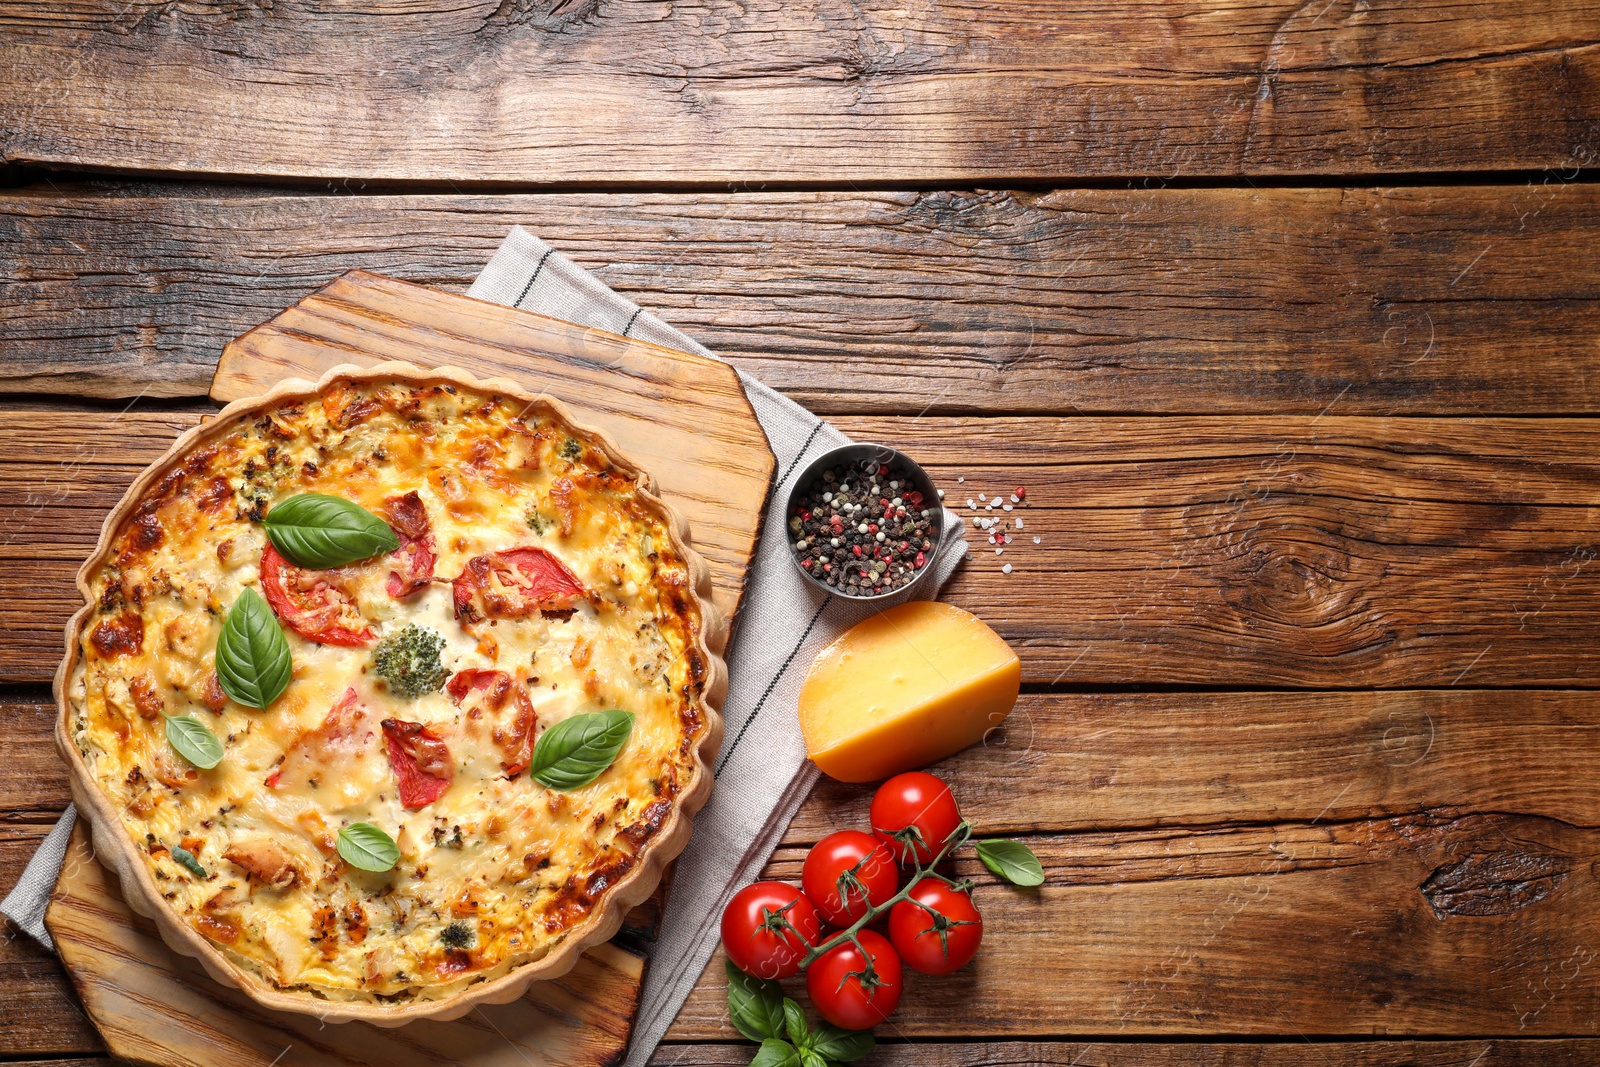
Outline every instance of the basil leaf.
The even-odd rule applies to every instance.
[[[340,566],[398,549],[398,537],[383,519],[349,500],[324,494],[307,493],[295,495],[273,507],[265,519],[266,531],[273,544],[290,562],[305,568],[324,569]]]
[[[729,1012],[732,1023],[747,1039],[758,1042],[781,1038],[784,1029],[785,1021],[781,990],[776,982],[759,979],[748,975],[729,962],[725,962],[728,987]]]
[[[556,791],[571,791],[590,784],[613,763],[630,736],[634,721],[633,714],[619,710],[574,715],[547,729],[537,740],[529,771],[534,779]]]
[[[179,846],[175,846],[169,850],[172,858],[187,870],[197,877],[203,879],[207,878],[208,874],[204,866],[200,864],[195,856],[187,850]]]
[[[337,851],[342,858],[352,866],[365,871],[380,873],[390,871],[399,860],[399,850],[393,839],[379,827],[367,822],[358,822],[340,829],[337,840]]]
[[[860,1059],[873,1051],[875,1047],[875,1039],[871,1031],[852,1031],[843,1029],[824,1021],[815,1031],[810,1046],[815,1053],[831,1061],[850,1062]]]
[[[246,588],[240,594],[229,611],[216,647],[216,670],[221,688],[228,697],[245,706],[264,709],[279,697],[291,679],[293,665],[289,645],[275,616],[263,598],[254,589]]]
[[[803,1008],[793,999],[785,997],[782,1003],[786,1032],[791,1043],[802,1050],[810,1045],[810,1034]]]
[[[1018,886],[1031,887],[1041,885],[1045,879],[1042,865],[1031,849],[1019,842],[1004,840],[976,841],[974,846],[979,859],[994,874]]]
[[[224,757],[224,745],[199,719],[191,715],[167,716],[165,731],[167,741],[178,754],[196,767],[208,770],[217,766]]]
[[[750,1067],[801,1067],[802,1062],[794,1047],[787,1041],[780,1039],[767,1039],[762,1042],[760,1047],[750,1063]]]
[[[799,1049],[799,1059],[800,1067],[832,1067],[831,1062],[813,1049]]]

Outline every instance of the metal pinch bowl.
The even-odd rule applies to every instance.
[[[848,600],[873,601],[902,597],[919,586],[933,569],[933,560],[940,547],[943,531],[943,505],[933,481],[921,466],[899,450],[886,445],[866,443],[852,443],[829,450],[811,462],[792,484],[785,501],[784,516],[787,551],[793,565],[807,582],[825,592]],[[862,461],[870,461],[875,466],[903,467],[908,473],[912,489],[921,492],[925,506],[930,513],[927,538],[933,545],[926,552],[928,561],[906,585],[879,593],[867,595],[853,595],[816,577],[801,567],[787,523],[799,497],[827,468],[848,465],[860,471]]]

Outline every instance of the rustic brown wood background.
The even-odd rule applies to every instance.
[[[94,0],[47,6],[0,3],[0,886],[11,882],[68,797],[49,742],[48,689],[78,565],[102,515],[136,471],[198,414],[222,344],[353,266],[460,292],[512,223],[527,225],[628,295],[854,434],[896,442],[926,460],[952,495],[1028,486],[1027,532],[1002,559],[981,551],[948,588],[1020,648],[1027,691],[1006,736],[947,765],[980,832],[1026,835],[1050,875],[1037,893],[1012,892],[974,869],[990,930],[978,966],[913,987],[875,1065],[1495,1067],[1600,1063],[1600,252],[1600,0],[1302,0],[947,3],[864,0],[467,0],[460,4]],[[12,929],[0,947],[0,1057],[110,1067],[55,960]],[[660,1066],[746,1063],[752,1050],[727,1026],[717,960],[656,1058]],[[792,876],[808,841],[865,811],[864,790],[824,784],[790,830],[770,869]]]

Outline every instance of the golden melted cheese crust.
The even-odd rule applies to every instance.
[[[674,553],[663,512],[598,448],[513,399],[446,385],[335,382],[317,399],[277,405],[179,461],[132,510],[90,583],[96,603],[82,630],[81,661],[70,691],[72,734],[92,775],[117,811],[169,905],[237,965],[277,986],[339,1000],[438,999],[546,954],[633,865],[695,772],[694,743],[705,727],[699,709],[707,666],[695,649],[701,621],[688,564]],[[398,561],[390,555],[327,573],[378,638],[415,622],[444,636],[446,669],[503,671],[533,706],[538,734],[573,714],[619,708],[635,715],[633,734],[615,764],[587,787],[560,794],[507,767],[516,702],[441,691],[410,699],[391,692],[372,670],[372,648],[313,642],[284,626],[294,659],[293,681],[268,710],[249,709],[225,698],[214,674],[215,645],[228,608],[244,588],[261,585],[265,514],[276,503],[303,491],[339,495],[391,517],[395,498],[416,492],[433,536],[435,581],[398,598],[385,586]],[[586,593],[568,607],[516,617],[457,616],[450,582],[476,557],[520,547],[543,548],[579,579]],[[420,724],[447,749],[451,782],[441,797],[412,811],[402,804],[383,720]],[[354,822],[373,822],[394,837],[402,856],[394,871],[377,875],[351,868],[335,852],[336,832]],[[210,772],[191,767],[166,741],[163,715],[195,714],[225,743],[226,757]],[[188,849],[208,873],[201,879],[173,859],[173,847]]]

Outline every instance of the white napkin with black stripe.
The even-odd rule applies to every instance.
[[[790,561],[783,508],[792,480],[812,458],[851,439],[753,378],[740,376],[777,461],[776,482],[727,658],[731,684],[724,704],[725,738],[714,765],[717,780],[711,799],[696,820],[690,844],[677,863],[657,941],[652,946],[627,1066],[640,1067],[648,1060],[708,962],[717,943],[721,909],[732,892],[755,879],[819,774],[806,759],[796,714],[799,687],[816,653],[840,632],[887,606],[882,602],[865,604],[827,595],[804,582]],[[468,295],[705,356],[713,353],[609,288],[528,231],[515,227],[471,287]],[[74,814],[70,808],[0,908],[30,934],[49,945],[42,921]],[[962,519],[946,508],[940,545],[917,594],[934,596],[967,552]]]

